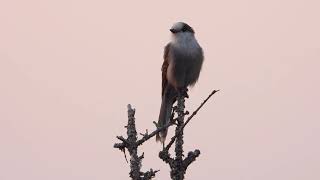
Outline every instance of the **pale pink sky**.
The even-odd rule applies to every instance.
[[[162,52],[170,37],[169,27],[176,21],[185,21],[195,28],[197,37],[205,52],[205,61],[199,82],[190,92],[187,108],[190,112],[197,107],[212,89],[222,89],[200,112],[186,130],[185,151],[200,149],[202,154],[196,162],[190,166],[186,175],[187,179],[252,180],[320,180],[320,71],[320,2],[316,0],[279,0],[259,1],[255,0],[199,1],[120,1],[94,0],[90,1],[62,0],[51,1],[37,0],[9,0],[0,2],[0,180],[85,180],[128,179],[129,167],[120,151],[112,148],[116,140],[115,136],[125,134],[124,126],[127,120],[126,105],[130,102],[136,109],[137,124],[140,132],[154,128],[152,121],[157,120],[160,103]],[[148,168],[161,169],[156,179],[169,179],[168,168],[157,156],[161,146],[152,139],[139,150],[146,152],[142,170]]]

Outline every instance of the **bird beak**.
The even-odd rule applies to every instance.
[[[176,33],[178,31],[172,28],[169,30],[173,33]]]

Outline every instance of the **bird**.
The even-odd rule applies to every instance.
[[[170,122],[173,106],[176,100],[178,93],[184,91],[186,96],[188,97],[187,92],[187,87],[194,86],[197,81],[199,77],[202,66],[204,59],[203,51],[201,47],[195,37],[195,33],[193,28],[184,22],[177,22],[170,28],[171,34],[171,41],[165,46],[164,51],[163,59],[164,59],[161,70],[162,72],[162,88],[161,95],[162,99],[158,121],[158,127],[162,127]],[[159,142],[159,141],[164,145],[167,134],[168,128],[165,128],[156,135],[156,141]]]

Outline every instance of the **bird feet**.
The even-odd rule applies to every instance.
[[[182,96],[186,98],[189,98],[188,92],[188,88],[184,87],[185,88],[181,88],[179,91],[179,94],[180,92]]]

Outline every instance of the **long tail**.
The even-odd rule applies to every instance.
[[[174,104],[175,98],[174,94],[175,93],[171,92],[175,90],[171,87],[167,87],[167,91],[164,94],[162,98],[162,100],[159,117],[158,121],[158,125],[161,127],[169,123],[171,117],[173,102]],[[159,141],[164,144],[167,134],[168,128],[166,128],[158,133],[156,136],[156,140],[157,142]]]

